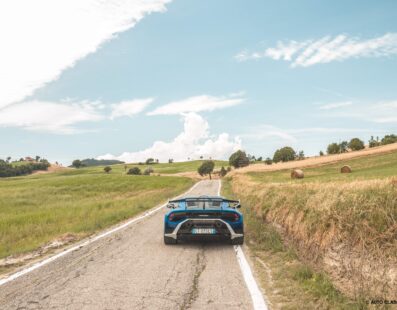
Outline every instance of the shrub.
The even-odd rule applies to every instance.
[[[340,152],[341,153],[345,153],[348,151],[349,143],[347,141],[343,141],[339,144]]]
[[[132,175],[141,175],[141,171],[140,168],[136,167],[132,167],[134,168],[130,168],[127,173],[127,174]]]
[[[348,144],[348,147],[353,151],[355,151],[360,150],[365,148],[364,142],[358,138],[352,138]]]
[[[276,163],[281,161],[284,162],[290,161],[295,159],[296,155],[296,153],[292,147],[287,146],[280,149],[276,150],[273,157],[273,161],[276,162]]]
[[[222,166],[220,171],[219,174],[222,178],[223,177],[227,174],[227,170]]]
[[[169,159],[168,162],[170,164],[171,164],[175,161],[173,159]]]
[[[297,156],[299,160],[303,160],[305,157],[303,149],[302,151],[299,151],[298,156]]]
[[[82,160],[77,159],[75,160],[73,160],[72,165],[73,167],[78,168],[83,167],[83,165],[81,161]]]
[[[230,172],[231,171],[231,167],[229,165],[227,168],[227,172]]]
[[[104,171],[107,173],[108,173],[113,169],[109,166],[105,166],[107,167],[104,167]]]
[[[270,165],[274,162],[273,161],[270,157],[267,157],[265,160],[265,164]]]
[[[381,139],[381,144],[384,145],[390,144],[392,143],[396,143],[397,141],[397,136],[393,134],[389,135],[385,135],[384,138]]]
[[[320,156],[324,156],[324,155],[323,151],[320,151],[319,154]]]
[[[153,168],[149,167],[148,167],[144,170],[143,175],[149,175],[154,172]]]
[[[371,138],[368,142],[368,144],[370,148],[379,146],[380,144],[381,146],[381,142],[379,142],[379,138],[377,137],[376,141],[372,135]]]
[[[198,173],[202,176],[207,175],[208,173],[210,180],[211,178],[211,174],[213,171],[215,165],[213,161],[209,160],[205,161],[204,161],[198,169]]]
[[[229,164],[234,167],[237,168],[244,167],[249,165],[249,160],[245,152],[241,150],[238,150],[230,156],[229,160]]]

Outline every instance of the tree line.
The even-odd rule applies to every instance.
[[[10,159],[4,160],[0,159],[0,177],[10,177],[26,175],[30,174],[35,171],[42,170],[47,170],[50,165],[50,163],[45,159],[40,159],[39,161],[35,162],[27,162],[23,164],[15,165],[14,166],[11,162],[10,164]]]

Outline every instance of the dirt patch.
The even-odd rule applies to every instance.
[[[66,233],[58,238],[44,245],[38,249],[34,251],[27,253],[19,255],[14,255],[1,259],[0,260],[0,269],[18,266],[35,259],[39,258],[44,255],[47,254],[53,250],[62,247],[79,239],[77,235],[70,233]]]
[[[47,170],[38,170],[33,172],[32,174],[44,174],[57,172],[71,169],[71,168],[60,166],[62,165],[51,164],[50,167],[49,166]]]

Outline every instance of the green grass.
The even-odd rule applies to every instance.
[[[48,174],[1,179],[0,184],[0,258],[33,250],[61,235],[68,233],[76,234],[81,237],[85,236],[153,207],[157,204],[182,192],[189,188],[194,183],[191,179],[179,177],[137,176],[130,176],[115,172],[106,175],[101,169],[97,171],[89,168]]]
[[[302,183],[309,182],[317,182],[340,181],[345,182],[355,180],[364,180],[384,178],[393,176],[397,176],[397,152],[381,155],[373,155],[344,161],[311,168],[303,168],[305,176],[304,179],[296,180],[291,180],[290,175],[291,169],[268,172],[252,172],[248,174],[256,181],[261,182],[272,183],[270,182],[281,183],[290,182],[294,183],[298,182]],[[344,165],[348,165],[351,167],[353,172],[349,174],[340,174],[340,168]]]

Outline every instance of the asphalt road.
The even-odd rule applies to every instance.
[[[252,309],[251,299],[238,264],[233,246],[226,244],[193,244],[163,245],[163,218],[166,208],[117,232],[70,253],[42,267],[0,286],[0,309],[152,309]],[[218,181],[202,181],[188,194],[197,195],[216,195],[218,190]]]

